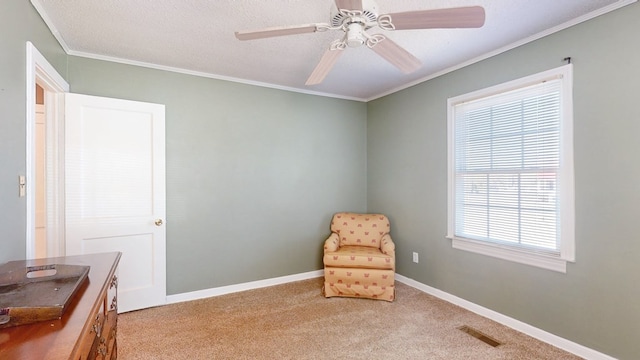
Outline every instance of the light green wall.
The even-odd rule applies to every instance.
[[[626,7],[497,56],[372,102],[368,103],[368,210],[385,212],[391,217],[393,238],[397,243],[397,271],[401,274],[578,343],[621,359],[637,359],[640,353],[640,251],[638,211],[640,200],[640,140],[640,112],[637,99],[640,92],[640,5],[636,3]],[[563,65],[562,59],[571,56],[574,64],[574,131],[576,214],[576,263],[568,265],[567,274],[562,274],[452,249],[450,240],[445,239],[447,220],[447,98]],[[414,250],[420,253],[420,264],[412,263],[411,254]]]
[[[72,92],[166,104],[167,238],[167,271],[168,293],[173,294],[322,269],[322,244],[328,233],[332,213],[342,210],[366,211],[366,104],[362,103],[300,94],[126,65],[69,56],[69,80]]]
[[[20,259],[26,257],[26,199],[18,197],[18,176],[26,174],[26,127],[25,122],[26,100],[26,41],[31,41],[64,78],[66,71],[66,55],[28,0],[0,0],[0,7],[0,264],[12,259]]]

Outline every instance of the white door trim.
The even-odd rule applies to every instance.
[[[47,148],[47,177],[46,191],[48,200],[47,211],[47,256],[63,256],[65,251],[64,236],[64,174],[63,107],[63,98],[61,94],[69,92],[69,85],[31,42],[26,42],[26,49],[26,175],[26,258],[31,259],[35,257],[35,116],[35,88],[36,82],[45,90],[46,120],[48,125],[46,134]]]

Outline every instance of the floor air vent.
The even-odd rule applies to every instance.
[[[502,344],[502,343],[491,337],[477,330],[466,325],[463,326],[459,327],[458,328],[458,329],[480,340],[493,347],[496,347]]]

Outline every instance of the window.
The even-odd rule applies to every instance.
[[[574,261],[574,221],[572,95],[572,64],[510,82],[448,99],[448,236],[456,248],[566,273],[566,261]]]

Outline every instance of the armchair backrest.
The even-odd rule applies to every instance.
[[[382,237],[390,232],[390,224],[388,219],[385,215],[379,214],[361,214],[343,212],[334,214],[331,224],[331,231],[338,234],[340,242],[340,246],[350,245],[365,246],[380,248]]]

